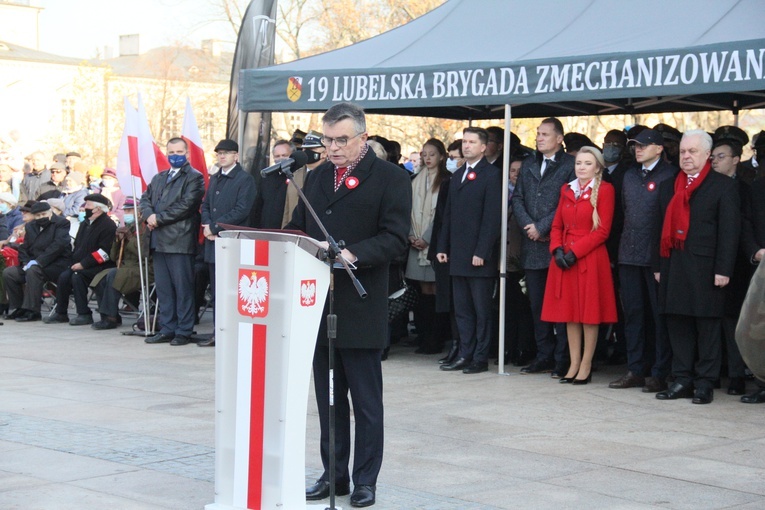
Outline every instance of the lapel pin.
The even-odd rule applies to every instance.
[[[476,173],[471,171],[471,172],[468,173],[467,178],[469,180],[475,180],[476,176]]]
[[[359,182],[358,178],[351,176],[352,177],[348,177],[345,181],[345,184],[348,189],[353,189],[357,187],[359,183]]]

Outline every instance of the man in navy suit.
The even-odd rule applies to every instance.
[[[437,249],[437,260],[441,263],[450,262],[450,272],[453,284],[455,316],[460,339],[459,356],[452,363],[441,365],[441,370],[450,371],[460,370],[467,375],[488,371],[488,353],[491,340],[491,300],[498,269],[498,251],[501,226],[501,181],[500,170],[489,163],[484,156],[488,140],[488,132],[481,128],[468,127],[463,130],[462,150],[466,163],[452,177]]]

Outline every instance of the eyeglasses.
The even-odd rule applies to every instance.
[[[338,148],[342,148],[346,146],[351,139],[358,137],[364,134],[366,132],[362,132],[350,137],[342,137],[332,138],[323,136],[320,140],[322,145],[328,148],[334,143]]]
[[[59,169],[55,169],[50,171],[52,172],[50,173],[57,174],[62,173],[66,173],[66,171],[64,170]]]

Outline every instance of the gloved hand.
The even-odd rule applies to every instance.
[[[29,268],[38,264],[36,260],[30,260],[23,268],[22,267],[23,271],[27,271]]]
[[[553,252],[554,261],[558,267],[564,270],[569,268],[569,266],[565,260],[564,251],[562,247],[557,247]]]
[[[576,262],[577,258],[573,251],[566,252],[563,258],[569,268],[573,266]]]

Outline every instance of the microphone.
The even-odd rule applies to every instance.
[[[261,170],[261,176],[264,178],[276,173],[282,173],[283,170],[287,169],[294,170],[306,165],[308,163],[309,159],[305,152],[297,150],[293,152],[290,157],[283,160],[265,169]]]

